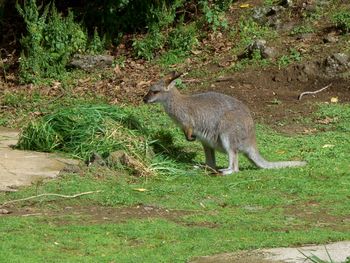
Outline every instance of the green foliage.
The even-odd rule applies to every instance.
[[[180,25],[174,29],[170,32],[167,40],[168,46],[170,50],[174,50],[184,52],[182,53],[187,53],[192,50],[192,49],[198,42],[198,41],[196,37],[196,29],[195,24],[191,24],[193,25]]]
[[[158,51],[164,47],[166,40],[166,39],[163,34],[159,31],[151,31],[143,37],[144,38],[134,40],[133,45],[134,50],[137,57],[144,58],[148,60],[151,60],[154,56],[155,52]]]
[[[301,61],[302,58],[300,52],[295,49],[291,48],[293,49],[290,49],[290,53],[287,55],[283,55],[278,59],[277,63],[279,67],[279,68],[288,66],[289,65],[294,62],[299,61]]]
[[[5,253],[0,253],[0,262],[6,262],[10,257],[13,262],[21,262],[25,257],[27,262],[42,262],[51,257],[60,262],[81,262],[82,256],[86,262],[188,262],[197,256],[271,247],[284,247],[315,243],[327,243],[339,240],[350,240],[349,223],[343,218],[349,218],[350,202],[344,202],[344,197],[348,196],[350,183],[348,150],[350,146],[349,132],[340,130],[297,136],[284,136],[258,124],[257,129],[259,149],[263,156],[271,160],[288,160],[295,157],[304,159],[309,163],[304,167],[267,170],[257,169],[244,158],[240,158],[240,172],[232,176],[205,176],[203,170],[193,168],[195,162],[204,158],[200,144],[187,142],[185,148],[197,151],[199,156],[187,159],[192,165],[185,166],[180,162],[176,168],[171,162],[160,159],[153,161],[157,170],[165,172],[155,176],[138,178],[103,168],[86,168],[82,174],[64,174],[57,180],[48,180],[39,185],[32,185],[11,193],[0,193],[0,202],[46,193],[54,193],[70,195],[87,191],[101,190],[101,192],[72,199],[42,198],[20,203],[11,216],[0,216],[0,245]],[[160,108],[156,107],[131,108],[134,113],[140,120],[145,119],[150,128],[163,126],[163,130],[158,132],[159,144],[157,150],[165,154],[176,155],[185,149],[180,147],[184,139],[178,140],[174,134],[179,133],[160,117]],[[349,105],[322,105],[322,116],[337,116],[340,124],[348,122]],[[21,213],[28,205],[38,216],[23,217]],[[218,154],[219,165],[225,165],[227,160]],[[327,144],[335,145],[331,148],[322,146]]]
[[[46,78],[51,78],[60,79],[62,75],[66,72],[65,68],[71,56],[75,53],[84,52],[87,48],[87,35],[79,24],[74,21],[73,13],[70,10],[65,18],[59,13],[54,5],[46,5],[43,11],[41,11],[42,7],[38,7],[35,0],[29,0],[24,2],[23,8],[17,3],[16,8],[24,20],[27,28],[27,35],[21,39],[22,50],[20,60],[20,78],[23,83],[37,82]],[[104,43],[99,38],[96,31],[94,37],[88,48],[94,53],[102,51]]]
[[[164,35],[161,31],[157,30],[152,31],[145,35],[142,39],[138,39],[134,40],[133,45],[135,52],[137,57],[144,58],[150,60],[154,57],[155,53],[167,48],[168,54],[165,54],[163,57],[164,64],[172,64],[171,61],[178,61],[188,53],[198,42],[196,35],[196,28],[194,24],[190,25],[180,25],[176,28],[172,29],[168,35]]]
[[[66,152],[83,159],[87,159],[94,152],[104,156],[108,155],[112,151],[121,149],[132,152],[131,148],[136,151],[133,147],[137,144],[139,148],[143,145],[129,130],[137,129],[142,130],[142,126],[135,120],[132,115],[125,112],[119,108],[102,105],[82,105],[74,107],[62,108],[57,111],[29,124],[22,133],[17,146],[20,149],[43,151],[61,151]],[[126,147],[128,141],[131,145],[130,148]]]
[[[242,17],[239,22],[238,25],[238,30],[237,30],[240,41],[239,39],[238,49],[244,49],[256,39],[263,39],[267,40],[276,37],[276,32],[274,31],[270,28],[269,27],[260,25],[250,18],[244,17],[245,18]]]
[[[312,26],[308,25],[299,25],[301,26],[297,26],[293,28],[290,34],[293,35],[309,33],[313,33],[314,32],[314,28]]]
[[[332,21],[336,27],[340,28],[343,32],[347,33],[350,32],[350,9],[342,9],[333,14],[332,19]]]
[[[98,33],[97,28],[95,28],[94,33],[94,34],[91,40],[88,44],[88,45],[87,49],[88,53],[94,54],[98,54],[102,53],[105,49],[106,43],[106,39],[105,35],[101,40],[101,38]]]
[[[204,1],[200,1],[201,8],[206,22],[214,32],[220,29],[224,29],[224,30],[228,28],[228,24],[227,19],[226,19],[224,10],[227,9],[231,1],[220,1],[224,4],[211,4],[209,1],[205,0]]]

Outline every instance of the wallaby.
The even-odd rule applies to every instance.
[[[175,86],[176,81],[181,75],[173,72],[151,86],[148,93],[144,98],[144,103],[161,103],[164,107],[165,111],[183,130],[188,141],[193,141],[197,138],[202,143],[205,154],[206,164],[216,171],[215,150],[227,153],[229,158],[229,164],[228,168],[218,170],[221,174],[226,175],[239,171],[238,162],[238,152],[241,151],[254,163],[259,167],[267,169],[307,165],[304,161],[294,161],[272,162],[266,161],[259,153],[257,149],[254,123],[250,111],[247,106],[237,99],[230,96],[214,92],[209,92],[192,95],[185,95],[180,93]]]

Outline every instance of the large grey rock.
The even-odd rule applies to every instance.
[[[329,56],[325,59],[323,64],[325,69],[326,73],[334,75],[340,73],[341,73],[349,69],[350,67],[350,56],[344,53],[336,53],[334,54]]]
[[[69,62],[69,66],[81,69],[88,71],[95,69],[111,67],[113,63],[114,59],[114,57],[109,55],[89,55],[78,54],[74,55],[70,63]]]

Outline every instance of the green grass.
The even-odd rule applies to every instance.
[[[11,258],[12,262],[20,262],[25,258],[27,262],[175,262],[184,262],[196,256],[266,247],[289,246],[311,243],[325,243],[333,241],[350,239],[349,222],[341,218],[349,218],[350,204],[348,200],[350,193],[350,165],[348,160],[350,111],[349,105],[330,105],[322,104],[315,118],[337,117],[326,132],[309,135],[288,137],[277,133],[262,125],[257,126],[259,148],[263,156],[270,160],[283,160],[302,159],[308,162],[306,167],[271,170],[259,170],[241,155],[240,162],[241,172],[228,177],[212,177],[193,167],[204,159],[200,143],[186,143],[181,132],[177,129],[157,106],[144,106],[131,109],[125,107],[124,112],[132,111],[141,123],[146,123],[149,131],[159,132],[158,140],[172,140],[152,162],[161,162],[166,169],[168,161],[175,165],[151,177],[132,177],[125,171],[116,171],[105,168],[87,168],[80,174],[66,174],[57,179],[26,187],[15,193],[0,193],[0,202],[48,192],[67,194],[97,190],[103,192],[69,200],[49,197],[17,204],[18,208],[30,206],[49,213],[54,211],[59,212],[51,216],[21,217],[0,217],[0,246],[4,252],[0,256],[1,262]],[[141,204],[184,212],[176,217],[134,218],[120,222],[94,222],[90,214],[64,215],[63,208],[81,206],[124,207],[136,206]],[[219,155],[219,165],[226,166],[226,156]],[[134,191],[143,187],[145,192]]]

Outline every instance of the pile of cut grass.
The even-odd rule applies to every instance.
[[[77,106],[62,108],[37,120],[30,122],[21,134],[17,147],[22,149],[49,152],[58,151],[69,153],[78,158],[82,159],[86,159],[93,153],[97,153],[103,156],[108,155],[111,151],[122,150],[129,152],[140,152],[147,142],[142,138],[142,134],[147,135],[147,131],[134,116],[121,108],[107,105],[79,105]]]
[[[121,151],[137,160],[139,164],[137,169],[144,170],[137,174],[147,174],[152,173],[159,174],[163,173],[172,174],[181,174],[181,169],[178,169],[179,164],[163,155],[162,153],[172,151],[172,137],[165,142],[161,135],[163,132],[146,129],[146,128],[131,109],[102,104],[98,105],[83,104],[80,105],[65,107],[31,122],[23,130],[17,145],[18,149],[39,151],[46,152],[62,152],[79,159],[86,161],[92,156],[97,154],[106,159],[112,152]]]

